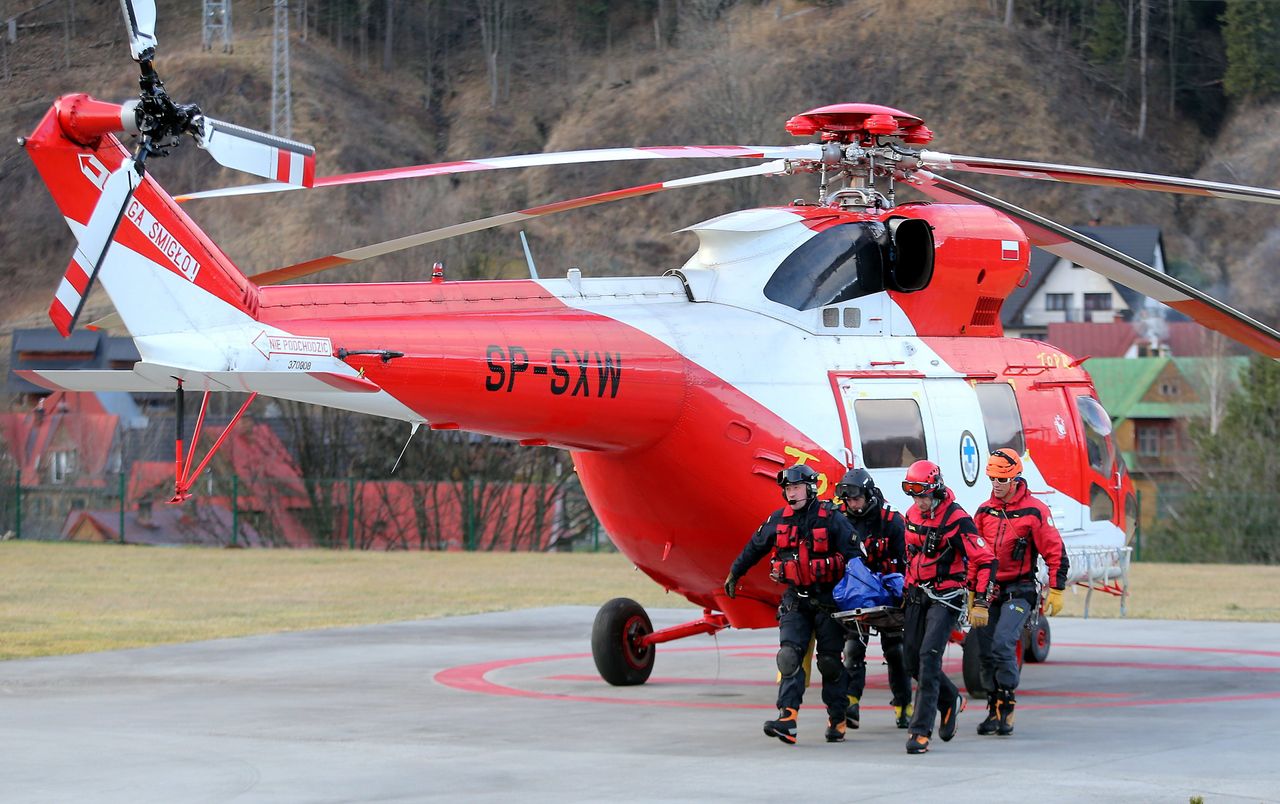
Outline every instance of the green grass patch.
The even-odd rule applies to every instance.
[[[233,550],[198,548],[165,548],[9,541],[0,544],[0,659],[99,651],[263,633],[390,622],[556,605],[600,605],[612,597],[629,597],[651,607],[693,607],[680,596],[666,593],[618,554],[440,553],[384,553],[307,550]],[[1133,564],[1128,616],[1141,618],[1280,621],[1280,566]],[[1119,601],[1095,592],[1090,616],[1118,617]],[[1082,591],[1067,594],[1065,616],[1080,616],[1085,598]]]

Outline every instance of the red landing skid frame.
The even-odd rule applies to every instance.
[[[643,649],[658,644],[700,634],[713,634],[730,626],[728,618],[723,614],[705,608],[701,619],[655,631],[651,633],[642,635],[634,640],[636,648]]]
[[[178,380],[176,392],[175,488],[174,497],[167,502],[171,504],[180,504],[191,496],[190,489],[239,420],[257,396],[257,392],[252,392],[239,410],[224,429],[207,454],[194,471],[190,471],[199,439],[211,392],[205,390],[190,446],[184,458],[183,440],[184,426],[184,392],[182,380]]]

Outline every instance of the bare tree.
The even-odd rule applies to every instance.
[[[1148,113],[1148,77],[1149,63],[1147,50],[1149,35],[1149,11],[1148,0],[1138,0],[1139,6],[1139,71],[1140,97],[1138,123],[1136,132],[1136,136],[1140,141],[1144,139]]]
[[[390,72],[394,64],[393,49],[395,26],[394,14],[395,0],[385,0],[385,8],[383,53],[382,68],[384,72]]]
[[[483,48],[490,88],[490,108],[496,110],[502,81],[502,68],[512,15],[512,4],[507,0],[475,0],[475,6],[478,13]]]

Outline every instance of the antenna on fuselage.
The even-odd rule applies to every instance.
[[[524,230],[520,230],[519,235],[528,266],[531,278],[537,280],[539,276],[528,244],[526,235]]]
[[[422,422],[416,421],[411,423],[411,432],[394,465],[391,474],[394,474],[406,451],[413,438],[420,426]]]

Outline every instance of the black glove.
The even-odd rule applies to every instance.
[[[739,579],[730,572],[726,578],[724,585],[725,595],[731,599],[736,597],[736,587]]]

